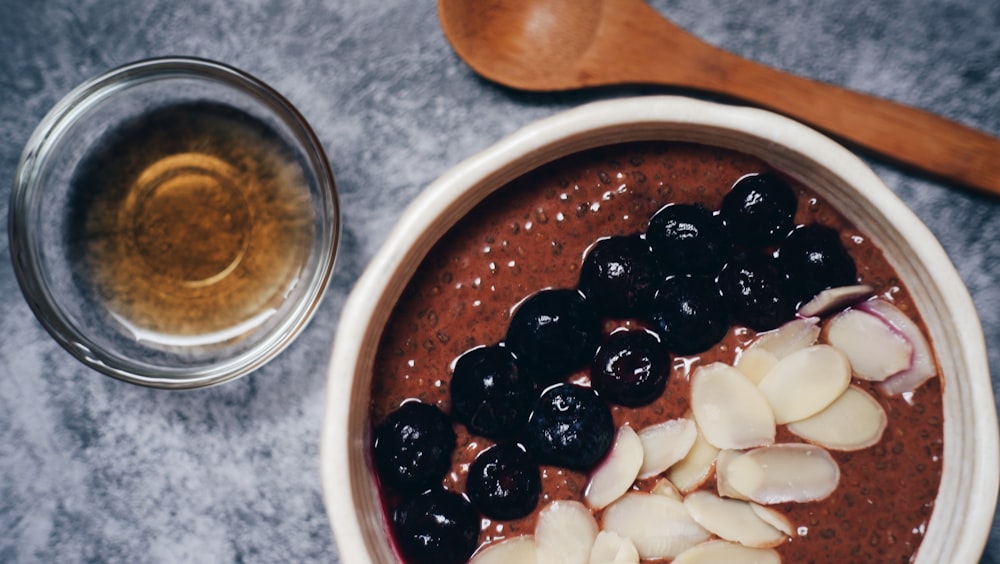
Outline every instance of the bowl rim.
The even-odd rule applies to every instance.
[[[191,389],[216,385],[248,374],[268,362],[287,347],[307,325],[317,310],[331,279],[341,235],[340,202],[330,162],[317,135],[304,117],[292,103],[265,82],[246,72],[230,65],[205,58],[190,56],[164,56],[138,60],[113,68],[82,82],[58,100],[37,125],[23,148],[15,173],[8,211],[9,247],[16,277],[31,310],[45,330],[68,352],[86,365],[108,376],[142,386],[166,389]],[[121,90],[124,84],[143,83],[174,78],[191,78],[213,82],[243,93],[267,107],[294,135],[306,161],[314,171],[318,183],[317,192],[322,201],[322,208],[315,211],[321,217],[316,271],[307,282],[307,291],[282,322],[258,345],[234,357],[211,363],[181,368],[149,365],[127,359],[110,357],[79,332],[57,307],[41,276],[36,257],[37,239],[24,212],[34,191],[41,190],[36,177],[48,153],[61,137],[61,133],[76,123],[90,108]]]
[[[380,304],[395,304],[399,294],[386,294],[399,276],[408,280],[438,237],[420,237],[433,227],[443,233],[488,193],[543,163],[580,150],[614,143],[614,133],[627,129],[701,128],[720,146],[728,134],[749,137],[761,143],[761,153],[780,150],[811,162],[856,189],[857,197],[880,210],[907,240],[921,265],[935,265],[927,271],[934,288],[946,288],[943,308],[952,315],[959,334],[957,341],[971,390],[958,390],[969,412],[962,422],[976,431],[961,454],[972,455],[971,464],[959,466],[952,462],[951,440],[945,442],[946,451],[941,483],[957,483],[970,493],[963,501],[962,525],[948,524],[947,534],[959,536],[947,548],[950,561],[974,561],[982,555],[994,516],[998,490],[1000,450],[996,412],[983,333],[972,299],[947,255],[932,233],[859,157],[826,136],[798,122],[764,110],[681,97],[653,95],[593,102],[560,112],[527,125],[449,169],[430,185],[408,206],[353,288],[342,310],[328,368],[325,410],[320,449],[324,500],[341,559],[347,562],[383,561],[370,551],[381,531],[370,530],[376,517],[358,515],[359,497],[372,494],[375,478],[350,464],[360,451],[366,457],[368,429],[352,418],[351,407],[367,406],[371,390],[357,389],[358,376],[371,364],[360,356],[368,339],[378,338],[390,313],[377,311]],[[477,197],[468,196],[469,189],[486,184],[492,187]],[[613,135],[597,143],[587,141],[602,132]],[[945,517],[934,511],[929,530]],[[945,435],[952,422],[945,418]]]

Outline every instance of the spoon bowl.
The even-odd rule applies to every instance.
[[[528,90],[564,90],[578,87],[578,78],[565,70],[579,62],[593,41],[601,22],[600,15],[604,7],[604,0],[554,0],[547,2],[499,2],[491,4],[489,14],[484,17],[482,5],[478,2],[440,2],[440,16],[443,27],[460,55],[484,76],[501,83]],[[560,41],[538,42],[534,37],[559,37]],[[563,30],[574,30],[570,34]]]
[[[705,42],[671,22],[641,0],[438,0],[439,18],[445,35],[458,55],[480,76],[513,88],[534,91],[556,91],[609,85],[654,84],[715,93],[774,110],[820,129],[848,143],[862,147],[898,163],[948,181],[1000,196],[1000,139],[912,107],[776,70],[740,57]]]

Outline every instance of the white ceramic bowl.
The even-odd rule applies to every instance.
[[[531,124],[447,172],[413,202],[357,284],[344,308],[329,368],[326,413],[322,437],[322,474],[326,504],[343,562],[390,562],[394,558],[368,454],[370,441],[368,415],[373,360],[381,332],[401,292],[432,245],[469,210],[490,193],[523,174],[557,158],[586,149],[628,141],[665,140],[693,142],[727,148],[755,156],[803,182],[841,212],[879,246],[908,287],[928,327],[944,377],[944,452],[943,473],[933,515],[915,561],[922,563],[977,561],[983,550],[994,514],[998,484],[998,428],[983,335],[974,306],[961,280],[939,243],[919,220],[856,155],[806,126],[766,111],[721,105],[677,97],[642,97],[589,104]]]

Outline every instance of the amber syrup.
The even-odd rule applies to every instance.
[[[310,194],[303,168],[291,149],[271,127],[234,108],[211,103],[191,103],[155,109],[106,133],[87,154],[72,178],[73,223],[67,233],[70,252],[79,252],[78,284],[106,305],[111,315],[138,339],[169,345],[203,344],[233,340],[274,313],[297,280],[302,265],[306,262],[315,232]]]

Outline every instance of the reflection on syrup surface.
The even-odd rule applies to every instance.
[[[107,305],[111,313],[137,339],[171,345],[207,344],[237,338],[271,316],[295,283],[313,237],[311,202],[302,167],[291,151],[268,126],[233,108],[205,103],[193,103],[152,110],[104,136],[74,174],[72,207],[74,219],[67,233],[70,251],[82,253],[84,267],[75,273],[78,284]]]

